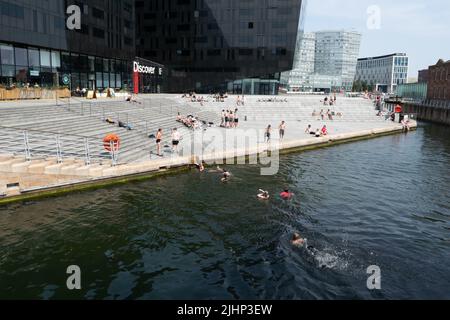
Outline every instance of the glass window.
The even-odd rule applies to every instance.
[[[70,54],[66,52],[62,52],[61,55],[61,59],[62,69],[65,70],[69,70],[71,69]]]
[[[26,48],[17,48],[16,46],[15,51],[15,64],[17,65],[24,66],[28,66],[28,53]]]
[[[116,86],[116,76],[115,78],[116,74],[114,73],[110,73],[110,86],[111,88],[115,88]]]
[[[120,88],[122,87],[121,74],[116,74],[116,88]]]
[[[40,63],[42,67],[51,67],[51,64],[50,51],[45,50],[41,50],[40,53]]]
[[[16,73],[15,78],[16,76],[16,81],[20,84],[26,84],[28,81],[28,66],[17,66],[16,69]]]
[[[88,63],[89,67],[88,68],[90,72],[94,72],[95,70],[95,58],[90,56],[89,58],[88,56]]]
[[[60,52],[52,51],[51,53],[52,67],[55,68],[60,68],[61,66]]]
[[[0,45],[0,49],[1,63],[3,65],[14,65],[14,50],[12,46],[6,45]]]
[[[89,71],[89,66],[88,57],[83,55],[80,55],[79,60],[80,67],[80,71]]]
[[[102,74],[101,72],[97,72],[96,75],[96,87],[99,88],[103,88],[103,83]]]
[[[78,71],[80,70],[79,55],[77,54],[72,53],[71,56],[71,63],[72,71]]]
[[[13,66],[9,66],[3,65],[2,68],[2,76],[5,77],[14,77],[15,75],[15,67]]]
[[[40,59],[39,50],[35,49],[30,49],[28,50],[29,66],[34,67],[39,67],[40,65]]]
[[[107,59],[103,59],[103,71],[105,72],[109,72],[109,60]]]
[[[71,76],[71,84],[72,88],[76,89],[78,87],[79,89],[80,85],[80,77],[79,73],[72,73]]]
[[[99,58],[96,58],[95,61],[95,71],[103,71],[103,60]]]
[[[80,80],[81,88],[88,88],[88,75],[85,73],[81,73],[80,76]]]
[[[104,88],[108,88],[109,86],[109,73],[103,73],[104,87]]]

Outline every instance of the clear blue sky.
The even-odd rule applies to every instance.
[[[417,77],[417,71],[434,64],[441,58],[445,60],[450,60],[450,1],[446,0],[308,0],[305,19],[305,31],[310,32],[324,30],[344,29],[359,31],[363,36],[360,53],[360,57],[383,55],[398,52],[406,52],[410,58],[409,77]],[[376,20],[371,19],[377,14],[368,15],[367,11],[371,6],[375,6],[379,13],[379,28],[374,28]]]

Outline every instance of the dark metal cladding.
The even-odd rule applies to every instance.
[[[151,0],[147,1],[136,1],[136,35],[137,55],[164,64],[168,70],[164,88],[169,92],[184,92],[188,91],[207,92],[215,90],[229,91],[229,83],[235,80],[250,78],[279,79],[279,73],[292,68],[302,4],[302,0]]]

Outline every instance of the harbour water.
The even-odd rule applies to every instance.
[[[279,175],[262,177],[258,166],[229,166],[234,176],[229,184],[221,184],[219,174],[193,172],[104,189],[0,207],[0,298],[7,299],[342,299],[450,299],[450,128],[422,123],[417,131],[301,153],[282,156]],[[82,270],[82,290],[68,291],[66,268],[77,264]],[[381,290],[368,291],[366,269],[373,264],[381,268]],[[308,250],[292,247],[290,240],[293,232],[300,232],[315,250]],[[286,185],[296,194],[292,201],[284,201],[276,196]],[[266,202],[256,200],[259,188],[269,190],[274,197]]]

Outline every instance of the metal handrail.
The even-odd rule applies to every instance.
[[[43,130],[30,129],[14,126],[8,127],[10,126],[0,126],[0,129],[13,130],[17,130],[31,132],[43,134],[49,134],[58,135],[61,133],[59,132],[58,132]],[[93,135],[91,136],[86,136],[74,134],[65,134],[68,136],[80,138],[100,138],[100,136]]]
[[[92,143],[92,137],[86,137],[71,135],[62,135],[58,133],[53,133],[7,127],[0,127],[0,131],[2,134],[2,138],[0,141],[1,150],[13,153],[23,153],[25,157],[26,161],[55,156],[58,163],[62,163],[65,158],[71,157],[84,159],[86,165],[90,165],[94,161],[100,161],[111,160],[113,165],[117,164],[117,160],[119,155],[119,150],[114,150],[114,152],[108,152],[103,149],[103,143]],[[83,138],[79,140],[73,138]],[[99,138],[95,137],[96,141]]]

